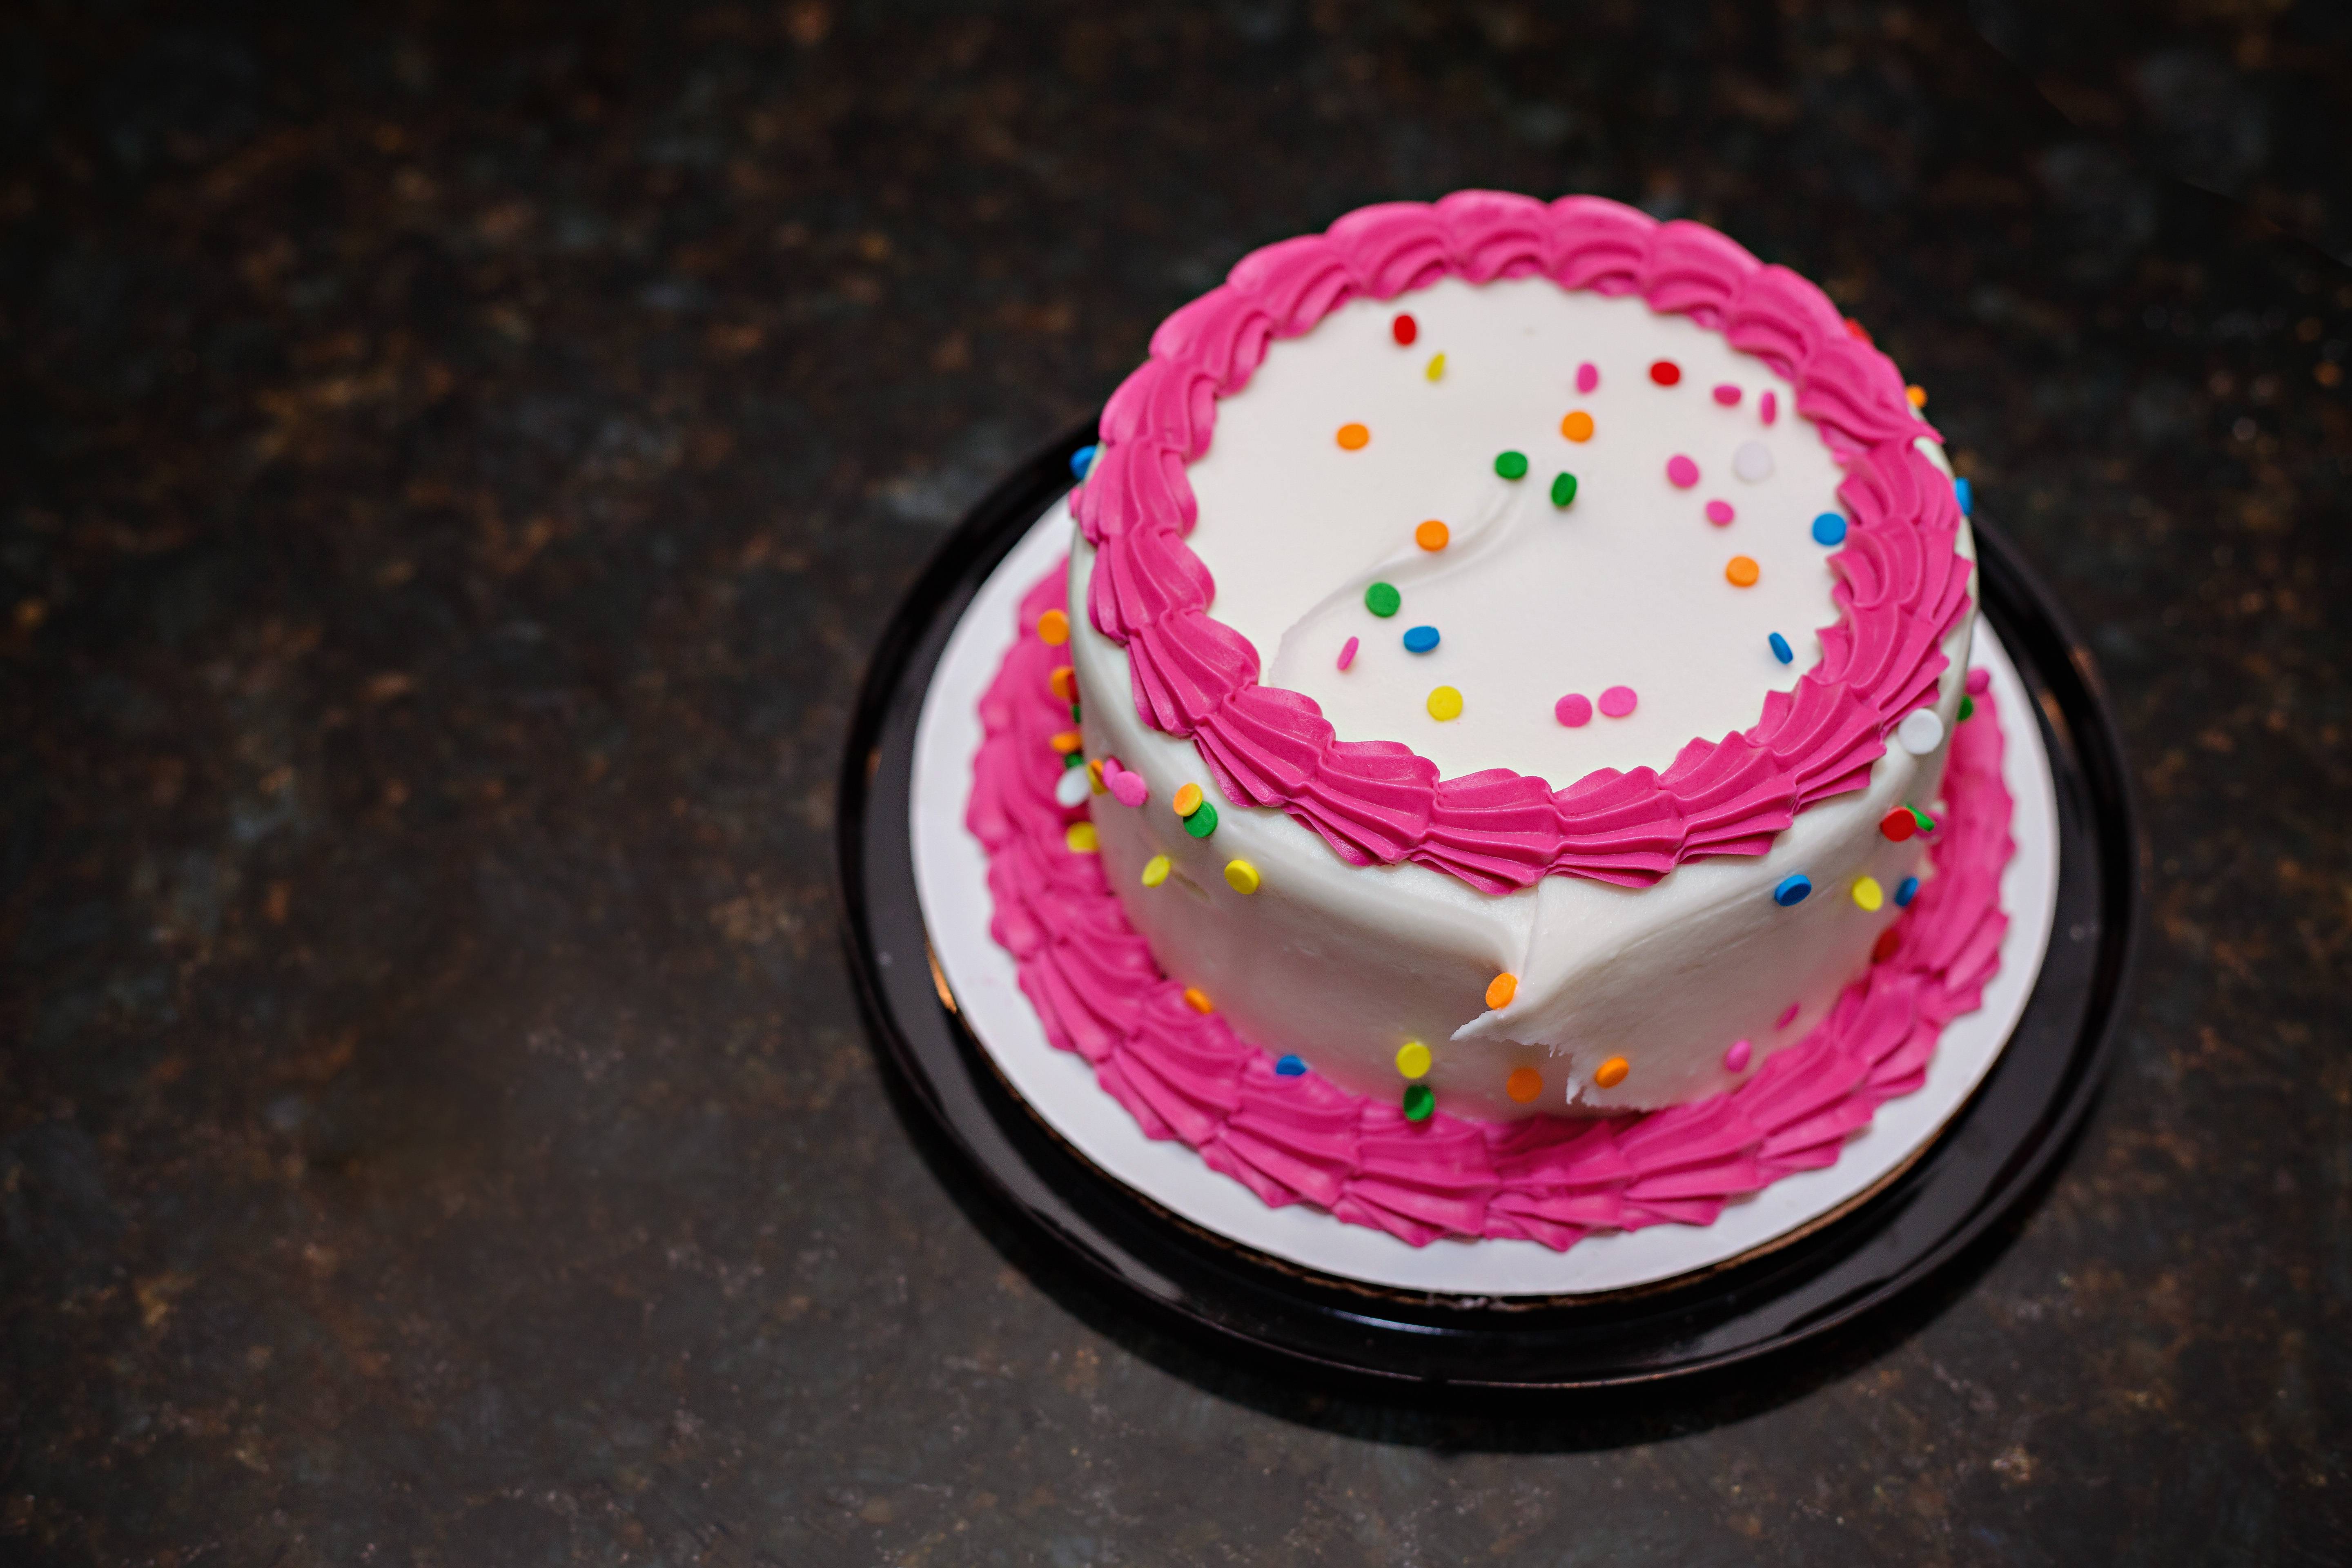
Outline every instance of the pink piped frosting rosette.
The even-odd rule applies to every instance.
[[[1195,1013],[1128,921],[1097,854],[1071,852],[1065,829],[1090,808],[1060,806],[1053,795],[1064,767],[1050,741],[1067,723],[1067,708],[1049,689],[1060,652],[1034,636],[1039,616],[1066,605],[1066,573],[1058,564],[1023,600],[1018,638],[980,704],[984,732],[965,821],[988,855],[993,938],[1010,952],[1050,1045],[1079,1055],[1151,1139],[1179,1139],[1272,1206],[1305,1202],[1419,1246],[1444,1237],[1527,1238],[1562,1250],[1595,1230],[1713,1222],[1726,1202],[1799,1171],[1830,1165],[1881,1104],[1919,1088],[1945,1024],[1978,1006],[2007,928],[1997,893],[2011,852],[2011,799],[2001,782],[2002,735],[1985,677],[1970,674],[1976,717],[1955,727],[1944,784],[1945,816],[1927,850],[1932,871],[1895,926],[1895,950],[1850,985],[1804,1040],[1777,1053],[1735,1090],[1685,1106],[1591,1122],[1544,1115],[1505,1124],[1471,1121],[1440,1110],[1414,1124],[1391,1101],[1349,1092],[1315,1075],[1281,1077],[1267,1051],[1236,1034],[1222,1015]]]
[[[1956,550],[1961,518],[1948,481],[1914,444],[1936,433],[1916,416],[1893,363],[1856,335],[1818,288],[1697,223],[1664,223],[1605,199],[1572,195],[1549,204],[1500,193],[1460,192],[1432,205],[1396,203],[1356,210],[1325,232],[1271,245],[1242,259],[1225,283],[1171,315],[1153,336],[1150,356],[1108,401],[1094,465],[1072,503],[1086,539],[1098,549],[1087,610],[1096,629],[1128,650],[1136,709],[1155,730],[1191,741],[1229,801],[1286,811],[1353,865],[1417,861],[1489,893],[1510,892],[1553,873],[1647,886],[1688,858],[1760,854],[1805,805],[1863,785],[1894,723],[1932,700],[1947,660],[1940,645],[1969,612],[1969,562]],[[1215,586],[1186,541],[1198,511],[1185,468],[1209,447],[1218,399],[1244,387],[1275,341],[1302,334],[1351,298],[1388,299],[1452,275],[1475,282],[1536,275],[1605,294],[1638,293],[1657,311],[1686,314],[1783,375],[1847,472],[1838,492],[1851,528],[1832,562],[1839,621],[1820,632],[1822,657],[1790,692],[1768,693],[1759,721],[1742,732],[1689,742],[1665,771],[1600,769],[1563,787],[1501,768],[1440,780],[1435,764],[1398,742],[1340,742],[1311,698],[1260,684],[1255,649],[1210,614]]]

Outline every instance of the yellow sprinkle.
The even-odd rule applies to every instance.
[[[1505,973],[1496,975],[1486,991],[1485,999],[1488,1009],[1499,1009],[1508,1006],[1515,997],[1518,982],[1516,974]]]
[[[1178,788],[1173,798],[1173,809],[1179,817],[1189,817],[1199,809],[1202,799],[1202,792],[1197,784],[1188,782]]]
[[[1395,1062],[1399,1072],[1408,1079],[1417,1079],[1426,1076],[1432,1066],[1432,1054],[1425,1045],[1417,1041],[1408,1041],[1396,1052]]]
[[[1183,1001],[1197,1013],[1207,1014],[1213,1010],[1213,1005],[1205,994],[1197,987],[1188,987],[1182,994]]]
[[[1612,1057],[1602,1063],[1595,1074],[1595,1084],[1603,1089],[1613,1088],[1624,1080],[1630,1070],[1630,1064],[1622,1057]]]
[[[1906,388],[1906,398],[1911,406],[1916,409],[1924,407],[1927,400],[1927,393],[1922,385],[1911,384]]]
[[[1445,363],[1445,355],[1441,353],[1433,357],[1428,365],[1425,374],[1426,379],[1433,383],[1441,380],[1444,373]]]
[[[1042,640],[1050,646],[1061,646],[1068,641],[1070,628],[1066,613],[1058,609],[1049,609],[1041,615],[1037,623],[1037,631]]]
[[[1069,824],[1066,830],[1066,846],[1074,853],[1088,854],[1097,852],[1098,837],[1095,826],[1089,821],[1079,821]]]
[[[1097,760],[1089,760],[1086,764],[1089,778],[1092,794],[1108,794],[1108,786],[1104,781],[1101,762]]]
[[[1875,911],[1882,907],[1885,895],[1881,886],[1873,877],[1864,876],[1853,883],[1852,895],[1855,903],[1866,911]]]
[[[1433,719],[1442,721],[1448,721],[1459,717],[1463,710],[1463,695],[1452,686],[1441,686],[1431,690],[1426,703],[1427,710]]]
[[[1253,864],[1246,860],[1237,858],[1228,862],[1224,868],[1224,876],[1227,882],[1236,892],[1246,895],[1255,893],[1260,885],[1260,877]]]
[[[1162,884],[1170,874],[1171,863],[1166,855],[1156,855],[1150,859],[1143,868],[1140,879],[1143,886],[1153,889]]]

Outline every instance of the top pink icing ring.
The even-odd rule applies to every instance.
[[[1128,652],[1138,714],[1162,733],[1189,740],[1232,803],[1285,809],[1353,865],[1413,860],[1497,894],[1561,873],[1640,887],[1696,857],[1760,854],[1806,805],[1863,785],[1895,722],[1932,698],[1947,661],[1939,645],[1969,610],[1968,562],[1955,548],[1961,518],[1949,483],[1913,443],[1936,434],[1910,405],[1893,362],[1852,333],[1819,289],[1698,223],[1658,221],[1602,197],[1570,196],[1548,204],[1509,194],[1468,190],[1433,204],[1381,204],[1345,215],[1324,234],[1285,240],[1243,258],[1223,284],[1173,313],[1153,335],[1150,356],[1105,405],[1097,459],[1073,505],[1085,538],[1098,550],[1087,595],[1091,624]],[[1340,742],[1311,698],[1260,684],[1256,650],[1209,614],[1214,583],[1185,542],[1198,511],[1185,467],[1209,448],[1217,400],[1244,387],[1275,340],[1298,336],[1352,298],[1387,299],[1454,275],[1475,282],[1538,275],[1607,295],[1639,294],[1657,312],[1685,314],[1781,374],[1847,473],[1837,492],[1851,526],[1832,562],[1840,620],[1819,633],[1822,656],[1790,692],[1769,692],[1759,721],[1744,731],[1687,742],[1665,771],[1600,769],[1563,787],[1499,768],[1440,780],[1435,764],[1397,742]]]

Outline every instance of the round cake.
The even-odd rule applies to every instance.
[[[2000,919],[1991,888],[2009,849],[1994,733],[1970,752],[1968,832],[1948,824],[1947,764],[1970,701],[1973,551],[1956,486],[1916,392],[1816,288],[1696,223],[1660,223],[1614,202],[1478,193],[1369,208],[1244,258],[1224,284],[1171,316],[1108,406],[1068,508],[1076,523],[1065,581],[1038,585],[991,706],[969,821],[990,850],[997,926],[1055,1042],[1082,1051],[1154,1134],[1181,1136],[1268,1194],[1348,1205],[1311,1174],[1315,1116],[1349,1117],[1343,1165],[1363,1176],[1367,1129],[1465,1123],[1499,1173],[1521,1121],[1549,1146],[1603,1119],[1737,1100],[1801,1042],[1861,1052],[1859,1075],[1889,1092],[1988,972]],[[1942,891],[1938,953],[1889,962]],[[1250,1117],[1281,1121],[1287,1144],[1264,1158]],[[1433,1222],[1466,1234],[1533,1234],[1484,1218]],[[1456,1157],[1422,1144],[1416,1180]]]

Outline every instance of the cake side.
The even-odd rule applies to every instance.
[[[1408,1081],[1427,1081],[1444,1110],[1486,1120],[1649,1109],[1692,1100],[1740,1082],[1819,1023],[1901,911],[1898,895],[1927,861],[1923,838],[1889,839],[1881,826],[1888,811],[1912,801],[1935,816],[1950,736],[1962,699],[1972,620],[1948,633],[1934,702],[1943,735],[1925,755],[1892,746],[1871,767],[1865,786],[1802,812],[1763,855],[1688,861],[1646,889],[1559,876],[1513,894],[1487,894],[1422,865],[1349,866],[1310,828],[1284,812],[1223,808],[1207,836],[1195,837],[1172,807],[1181,788],[1210,782],[1193,745],[1145,725],[1129,701],[1129,655],[1082,621],[1072,624],[1068,652],[1081,698],[1085,752],[1139,775],[1143,805],[1093,812],[1107,880],[1162,968],[1209,996],[1246,1037],[1298,1056],[1349,1089],[1394,1100]],[[1071,602],[1081,602],[1097,561],[1081,542],[1070,563]],[[1431,1048],[1425,1073],[1402,1076],[1397,1054],[1414,1041]],[[1792,907],[1775,901],[1775,889],[1801,874],[1816,891]],[[1507,1005],[1488,1007],[1488,989],[1501,973],[1517,977]],[[1237,860],[1252,868],[1251,891],[1239,891],[1225,872]],[[1513,1073],[1534,1072],[1538,1092],[1516,1097]],[[1864,877],[1879,890],[1873,909],[1855,899]],[[1143,868],[1165,857],[1165,878],[1147,887]],[[1626,1065],[1613,1085],[1597,1081],[1612,1059]]]

